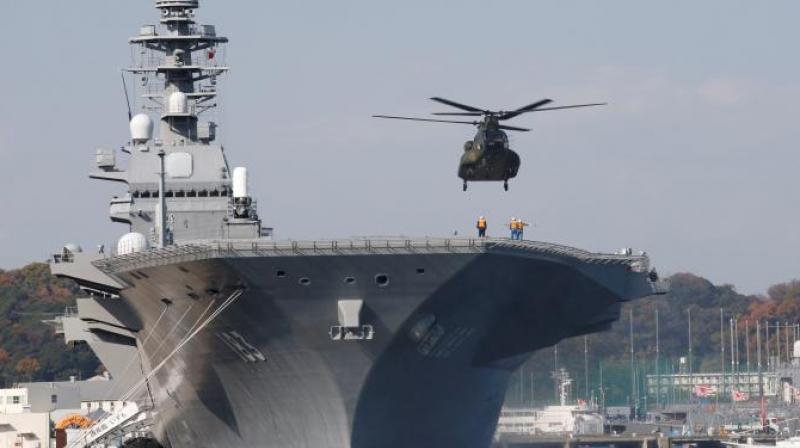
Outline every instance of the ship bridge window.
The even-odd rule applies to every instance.
[[[132,193],[132,197],[135,198],[139,198],[140,196],[140,192],[138,191],[133,191]]]
[[[175,192],[175,197],[179,198],[183,198],[187,195],[186,194],[183,190]]]
[[[209,192],[207,190],[203,190],[198,193],[198,197],[207,197],[209,196]]]
[[[217,190],[212,190],[210,193],[210,197],[218,197],[220,196],[220,192]]]
[[[165,198],[170,198],[174,197],[174,192],[172,191],[168,191],[166,192],[165,193]]]
[[[193,190],[189,190],[191,191],[187,192],[186,197],[193,198],[193,197],[197,197],[197,192]]]
[[[141,194],[141,198],[149,198],[151,197],[151,193],[148,191],[143,191]]]
[[[390,277],[386,274],[379,274],[375,276],[375,281],[376,285],[380,287],[384,287],[388,286],[390,282]]]

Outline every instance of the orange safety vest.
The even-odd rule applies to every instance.
[[[479,219],[477,225],[479,229],[486,229],[487,225],[487,221],[484,219]]]

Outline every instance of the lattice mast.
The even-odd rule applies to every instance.
[[[138,65],[126,70],[139,78],[145,100],[144,110],[160,112],[160,141],[165,146],[198,143],[207,143],[214,140],[216,124],[212,122],[200,122],[198,116],[215,107],[217,77],[229,69],[218,64],[220,46],[229,42],[226,37],[217,36],[213,25],[196,25],[195,12],[199,7],[199,0],[155,0],[156,7],[161,11],[160,25],[143,25],[138,36],[128,40],[133,45],[138,45],[140,49]]]

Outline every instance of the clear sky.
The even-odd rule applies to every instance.
[[[472,234],[477,216],[486,215],[493,235],[504,234],[503,223],[514,215],[536,224],[525,236],[604,252],[626,247],[647,251],[662,274],[690,271],[747,292],[762,292],[773,283],[800,277],[798,106],[800,102],[799,3],[795,1],[684,0],[672,1],[613,0],[395,1],[358,0],[283,2],[256,0],[201,0],[200,22],[217,24],[218,32],[232,38],[225,58],[233,71],[221,84],[220,138],[233,165],[248,165],[261,216],[284,238],[325,238],[358,235],[425,235]],[[120,187],[87,179],[96,147],[120,147],[129,137],[118,70],[132,60],[126,38],[158,18],[151,0],[25,1],[6,4],[0,17],[2,107],[0,111],[0,267],[8,268],[43,259],[70,240],[91,248],[100,243],[112,244],[126,229],[107,220],[108,200]],[[470,127],[372,120],[371,113],[423,115],[441,109],[426,99],[435,95],[490,108],[516,108],[547,96],[560,104],[608,101],[606,108],[527,114],[509,124],[534,127],[533,133],[511,135],[513,146],[524,158],[520,174],[507,194],[499,184],[475,184],[464,194],[455,173],[463,142],[475,132]]]

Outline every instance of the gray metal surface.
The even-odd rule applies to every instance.
[[[620,301],[653,292],[645,273],[635,273],[625,264],[601,264],[593,276],[582,272],[583,262],[556,262],[548,257],[479,253],[445,253],[220,257],[143,267],[114,274],[131,286],[121,294],[143,327],[174,347],[209,306],[213,307],[231,290],[243,285],[248,291],[169,363],[151,384],[161,414],[160,433],[175,446],[206,446],[323,447],[488,446],[510,374],[531,351],[550,345],[563,338],[601,329],[618,317]],[[363,299],[362,322],[375,328],[374,340],[333,341],[328,330],[339,323],[338,301],[347,298]],[[264,355],[266,361],[248,362],[221,339],[233,331]],[[145,364],[156,365],[166,355],[144,346]],[[152,325],[167,305],[167,315],[156,329]],[[391,280],[383,287],[376,282],[380,274]]]

